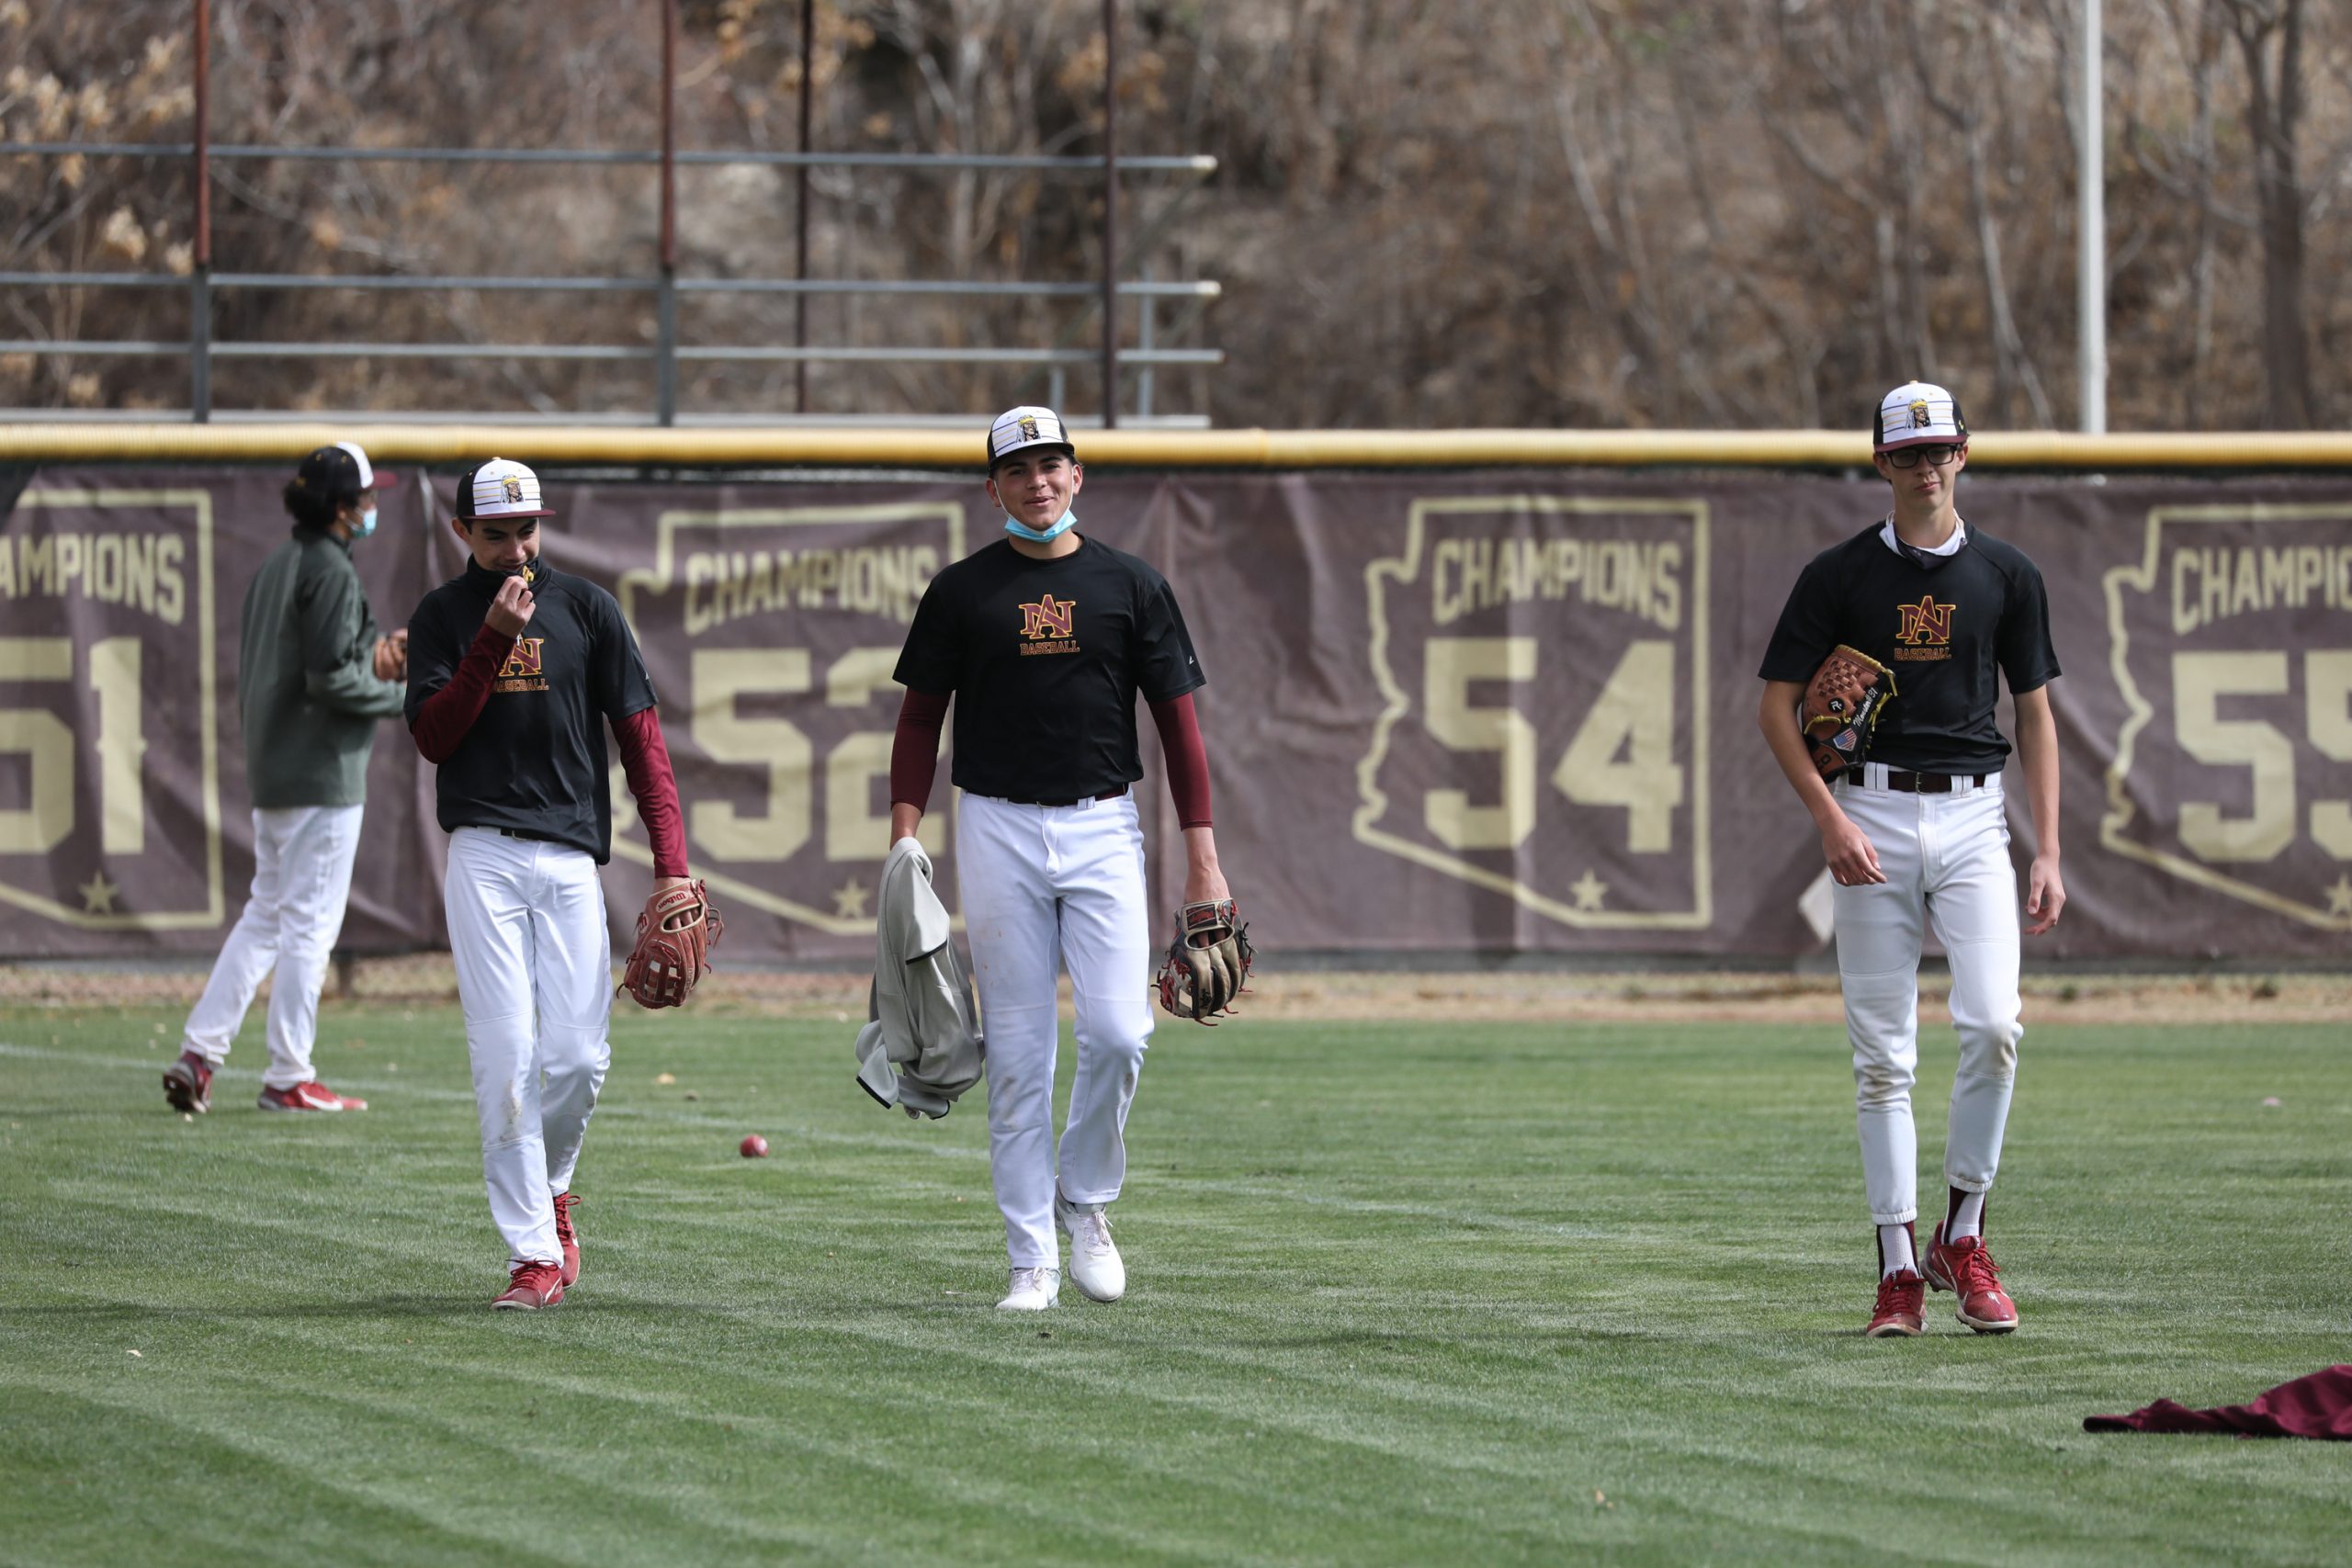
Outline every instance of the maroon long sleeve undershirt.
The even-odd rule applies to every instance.
[[[1187,693],[1170,701],[1150,705],[1162,743],[1171,798],[1176,806],[1182,829],[1211,825],[1211,795],[1207,759],[1192,694]]]
[[[627,781],[651,844],[656,878],[687,876],[688,873],[681,809],[672,762],[655,709],[650,706],[612,723]]]
[[[512,650],[515,637],[498,632],[485,621],[447,684],[424,702],[412,724],[412,738],[426,760],[439,765],[452,756],[481,714],[496,678]]]
[[[951,696],[909,689],[905,694],[894,734],[890,768],[891,802],[913,805],[919,812],[926,809],[935,773],[940,739]]]
[[[1211,796],[1207,761],[1193,698],[1189,694],[1150,706],[1165,753],[1170,792],[1182,828],[1212,825]],[[908,690],[894,733],[890,770],[891,801],[927,809],[949,695]]]

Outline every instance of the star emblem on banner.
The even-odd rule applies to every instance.
[[[1573,897],[1575,909],[1590,912],[1601,910],[1608,889],[1607,885],[1600,880],[1589,868],[1580,879],[1570,886],[1569,890]]]
[[[2340,875],[2335,883],[2325,889],[2330,916],[2352,916],[2352,875]]]
[[[854,877],[832,894],[837,916],[843,919],[860,919],[865,917],[870,893],[858,880]]]
[[[78,889],[85,900],[86,913],[113,913],[116,897],[122,891],[119,886],[111,883],[101,868],[89,882],[80,886]]]

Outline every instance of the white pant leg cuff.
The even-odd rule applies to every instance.
[[[1871,1223],[1877,1225],[1905,1224],[1914,1223],[1917,1217],[1918,1210],[1915,1206],[1901,1211],[1883,1213],[1872,1213]]]

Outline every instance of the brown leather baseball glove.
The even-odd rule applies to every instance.
[[[1186,904],[1178,910],[1179,934],[1171,944],[1157,979],[1161,1005],[1171,1014],[1214,1027],[1216,1015],[1232,1012],[1232,1001],[1246,988],[1254,955],[1245,926],[1238,923],[1238,907],[1232,899]]]
[[[1885,705],[1897,694],[1893,671],[1849,645],[1838,645],[1820,665],[1807,684],[1800,706],[1801,728],[1817,772],[1829,781],[1865,761],[1872,734]]]
[[[626,965],[622,986],[640,1006],[650,1009],[680,1006],[708,968],[707,953],[723,933],[723,923],[717,910],[709,906],[703,882],[697,880],[654,893],[639,917],[635,945]]]

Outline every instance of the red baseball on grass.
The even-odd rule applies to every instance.
[[[769,1151],[768,1141],[759,1134],[749,1134],[741,1142],[740,1152],[744,1158],[765,1157]]]

